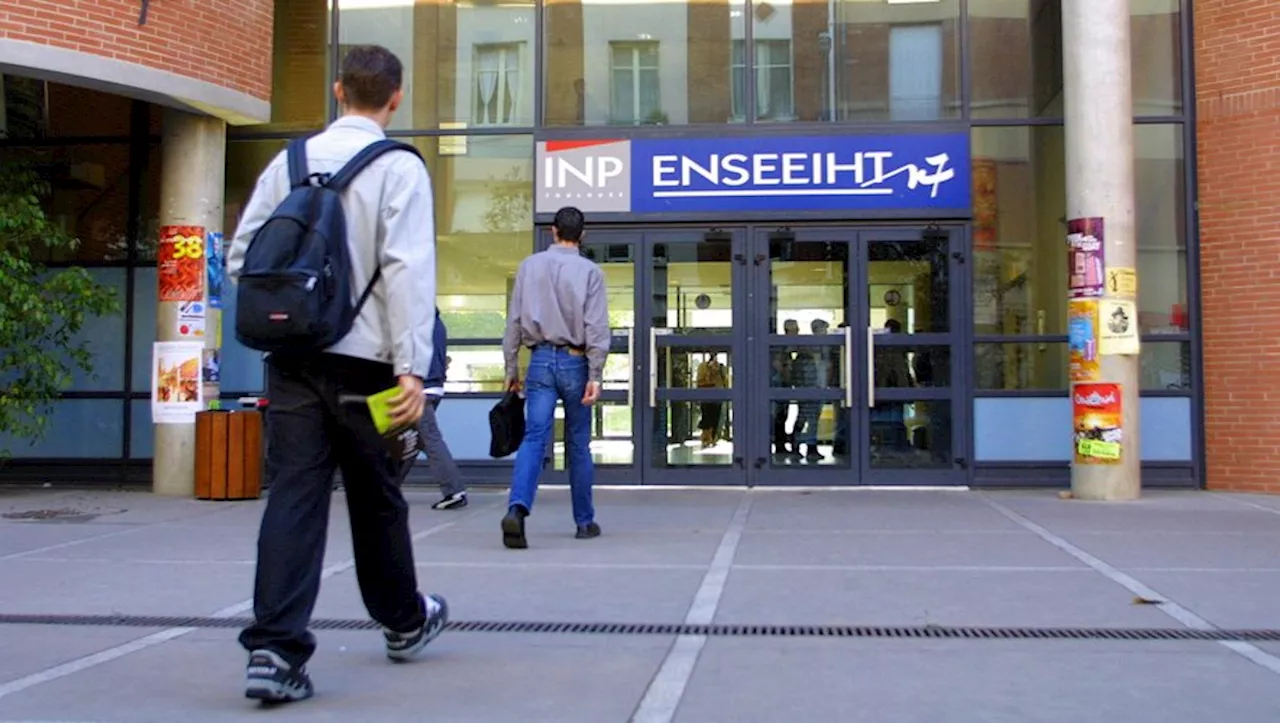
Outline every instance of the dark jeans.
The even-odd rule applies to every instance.
[[[247,650],[270,649],[295,666],[305,663],[315,651],[316,639],[307,629],[320,587],[335,469],[341,468],[344,479],[357,578],[366,608],[375,622],[399,632],[413,631],[425,623],[424,604],[418,592],[410,535],[408,507],[396,483],[403,463],[391,456],[363,403],[339,403],[339,394],[369,395],[396,385],[390,365],[335,355],[318,355],[305,360],[271,358],[268,363],[269,404],[266,414],[268,499],[260,528],[254,598],[255,622],[241,633],[240,642]]]

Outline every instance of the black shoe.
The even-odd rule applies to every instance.
[[[586,525],[581,525],[577,526],[576,539],[592,539],[600,536],[602,531],[599,525],[595,522],[591,522]]]
[[[412,659],[443,631],[448,621],[448,605],[443,597],[433,594],[424,599],[426,619],[422,627],[408,633],[400,633],[387,629],[383,631],[386,643],[387,657],[396,662],[405,662]]]
[[[461,491],[445,497],[432,505],[432,509],[439,510],[459,509],[467,506],[468,503],[466,491]]]
[[[271,651],[263,649],[252,651],[246,670],[246,697],[266,703],[284,703],[304,700],[314,695],[314,687],[304,667],[294,669],[279,655]]]
[[[526,549],[528,545],[525,533],[525,517],[529,514],[523,507],[516,505],[511,507],[506,516],[502,519],[501,526],[504,546],[510,549]]]

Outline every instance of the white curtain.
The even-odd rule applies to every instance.
[[[490,125],[499,122],[499,111],[498,104],[494,102],[499,78],[499,60],[500,51],[493,49],[480,50],[477,60],[477,71],[480,114],[476,121],[480,125]]]

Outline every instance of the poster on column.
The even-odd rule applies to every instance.
[[[225,277],[225,258],[223,246],[223,234],[218,232],[211,232],[206,235],[207,275],[207,291],[209,308],[222,309],[222,294]]]
[[[1098,302],[1093,299],[1073,299],[1068,302],[1069,377],[1072,382],[1093,382],[1100,378],[1100,366],[1098,336]]]
[[[153,422],[157,424],[179,424],[194,423],[196,413],[201,411],[203,402],[202,367],[204,343],[198,342],[155,342],[153,348],[152,375],[151,387]]]
[[[220,351],[215,348],[204,348],[202,352],[202,359],[201,376],[204,400],[208,402],[208,409],[218,409],[220,378]]]
[[[1121,386],[1113,383],[1075,385],[1072,391],[1073,405],[1074,459],[1078,464],[1115,464],[1121,460],[1122,425]]]
[[[196,226],[165,226],[160,228],[160,236],[157,253],[158,300],[164,302],[203,301],[206,277],[205,262],[205,228]]]
[[[1100,301],[1099,308],[1100,327],[1099,336],[1099,350],[1102,355],[1137,355],[1140,351],[1136,303],[1130,300],[1106,298]]]
[[[1096,298],[1103,296],[1105,285],[1104,221],[1100,218],[1069,219],[1067,226],[1069,290],[1069,298]]]

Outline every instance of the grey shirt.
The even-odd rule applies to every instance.
[[[589,381],[602,381],[602,370],[610,345],[606,292],[603,272],[596,264],[582,256],[577,247],[554,245],[548,249],[526,258],[518,269],[512,294],[503,346],[507,379],[518,376],[518,354],[522,346],[530,347],[540,343],[584,348],[589,364]]]
[[[352,181],[342,197],[350,255],[353,296],[361,294],[378,266],[383,274],[349,333],[326,351],[333,353],[392,364],[396,375],[427,376],[432,357],[435,313],[436,252],[432,186],[422,160],[407,152],[393,151],[378,158]],[[239,280],[249,242],[290,191],[286,153],[282,151],[273,159],[261,175],[243,213],[227,257],[227,272],[233,283]],[[368,118],[347,115],[307,141],[308,168],[312,172],[336,172],[362,148],[386,136],[382,128]]]

